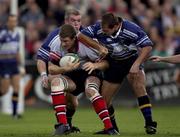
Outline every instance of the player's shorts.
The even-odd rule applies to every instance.
[[[70,93],[73,94],[75,96],[77,96],[81,93],[85,91],[85,82],[88,76],[95,76],[100,78],[99,72],[95,72],[89,75],[87,72],[81,69],[77,69],[79,70],[76,70],[63,74],[67,76],[72,80],[73,80],[73,81],[76,85],[76,90]]]
[[[0,68],[1,68],[0,72],[0,76],[4,78],[10,78],[10,77],[19,73],[18,65],[17,62],[7,62],[9,63],[5,62],[0,62]]]
[[[123,79],[127,76],[129,72],[131,67],[137,58],[138,56],[139,55],[135,54],[133,55],[127,59],[121,60],[115,60],[111,58],[108,58],[109,66],[109,67],[104,73],[104,80],[115,83],[122,83]],[[144,68],[142,67],[144,66],[140,66],[140,69]]]

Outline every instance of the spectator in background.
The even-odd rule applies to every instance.
[[[0,9],[0,28],[4,26],[6,22],[8,17],[8,11],[9,13],[8,9],[9,11],[9,6],[7,2],[5,1],[0,1],[1,8]]]
[[[40,36],[38,32],[39,32],[36,28],[35,24],[32,23],[34,22],[28,22],[26,25],[26,31],[25,35],[26,33],[25,46],[26,53],[25,56],[26,54],[26,59],[35,59],[35,56],[36,52],[35,48],[38,42],[39,44],[40,40],[39,36]],[[41,43],[39,46],[40,48]]]
[[[48,8],[46,13],[47,17],[47,21],[48,25],[52,25],[52,23],[57,26],[61,26],[64,22],[65,11],[66,7],[66,1],[64,0],[48,0]]]
[[[9,15],[7,22],[7,26],[4,28],[0,30],[0,69],[1,67],[0,76],[1,80],[0,81],[0,85],[1,89],[0,90],[0,94],[5,94],[8,90],[11,84],[12,88],[13,86],[12,103],[12,114],[13,118],[19,118],[19,116],[17,112],[18,106],[18,99],[20,84],[20,77],[19,66],[22,65],[21,58],[20,60],[19,48],[20,42],[19,44],[20,36],[16,29],[15,29],[17,25],[17,16],[15,15]]]
[[[41,10],[37,4],[34,0],[29,0],[31,1],[30,4],[27,5],[27,10],[26,12],[22,14],[20,20],[21,18],[21,22],[23,26],[27,26],[25,25],[29,22],[32,22],[36,25],[38,21],[44,18],[44,15]]]

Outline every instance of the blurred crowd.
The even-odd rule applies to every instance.
[[[152,55],[156,55],[165,56],[176,54],[180,54],[180,0],[46,0],[46,7],[40,4],[35,0],[26,0],[18,7],[19,21],[19,26],[23,26],[25,29],[25,40],[26,60],[34,60],[36,52],[50,31],[64,23],[64,15],[66,10],[70,8],[74,7],[80,10],[83,16],[82,19],[82,26],[85,27],[96,22],[97,20],[101,19],[101,16],[106,12],[112,12],[126,19],[133,21],[144,28],[154,43]],[[10,0],[0,0],[0,28],[5,24],[10,8]]]

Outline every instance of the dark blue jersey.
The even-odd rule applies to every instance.
[[[60,28],[57,28],[49,34],[43,43],[41,47],[41,49],[40,47],[37,53],[37,59],[40,59],[46,62],[47,64],[49,60],[49,55],[50,51],[54,49],[56,46],[60,46],[60,41],[59,34]]]
[[[142,48],[146,46],[151,46],[153,45],[152,42],[143,30],[142,28],[132,22],[125,20],[123,20],[122,25],[116,33],[115,35],[111,36],[109,36],[104,33],[103,32],[101,28],[101,23],[100,21],[95,24],[88,27],[82,30],[81,32],[86,35],[92,38],[97,39],[100,43],[108,48],[109,53],[110,57],[116,60],[120,60],[125,59],[132,55],[133,54],[137,53],[138,49],[138,48]]]

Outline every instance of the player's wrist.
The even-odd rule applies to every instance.
[[[45,72],[40,72],[42,73],[39,75],[44,76],[46,75],[47,77],[47,73]]]

